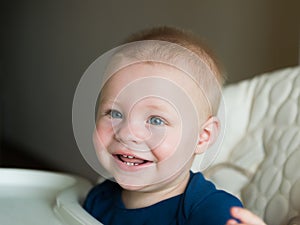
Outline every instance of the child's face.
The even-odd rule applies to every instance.
[[[161,64],[140,63],[129,66],[121,70],[111,77],[102,90],[99,105],[94,141],[97,154],[101,163],[123,187],[130,189],[164,181],[176,174],[189,170],[197,143],[200,125],[206,120],[208,115],[198,111],[201,106],[203,110],[205,105],[199,96],[199,91],[196,86],[185,73],[173,67]]]

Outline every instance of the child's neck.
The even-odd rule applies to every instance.
[[[179,178],[174,181],[176,182],[171,182],[167,187],[158,189],[153,191],[139,191],[123,190],[122,193],[122,199],[124,204],[127,209],[141,208],[149,206],[164,200],[181,194],[184,193],[186,187],[188,183],[190,175],[189,171],[188,173],[182,174],[181,174]]]

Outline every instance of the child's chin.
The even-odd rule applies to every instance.
[[[144,186],[140,186],[136,185],[125,184],[119,183],[120,186],[124,189],[130,191],[138,191],[144,188]]]
[[[143,179],[137,179],[137,180],[130,178],[132,179],[125,179],[128,177],[121,176],[123,177],[119,177],[115,176],[115,180],[123,189],[131,191],[138,191],[145,188],[147,185],[144,183],[140,181]]]

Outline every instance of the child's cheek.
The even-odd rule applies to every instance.
[[[159,162],[160,162],[167,159],[173,155],[176,150],[176,146],[172,143],[163,142],[156,148],[152,150],[152,151],[154,155],[158,161]]]
[[[166,129],[164,135],[161,135],[161,137],[160,142],[158,142],[155,148],[151,148],[153,153],[158,160],[159,161],[165,160],[172,156],[177,150],[178,149],[178,145],[180,141],[181,137],[181,134],[180,129]]]
[[[105,146],[109,145],[108,144],[112,139],[114,135],[114,130],[112,125],[110,121],[102,120],[100,119],[97,124],[96,129],[99,140]]]

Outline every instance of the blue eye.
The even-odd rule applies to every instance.
[[[161,118],[157,116],[155,116],[151,117],[148,121],[148,123],[153,124],[151,125],[161,126],[166,124],[164,120]]]
[[[110,115],[111,118],[120,119],[122,119],[123,116],[122,115],[119,111],[115,110],[109,110],[107,114]]]

